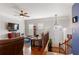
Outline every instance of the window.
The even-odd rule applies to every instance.
[[[33,29],[34,24],[33,26],[33,24],[29,24],[29,29]]]
[[[29,24],[29,35],[33,35],[33,28],[34,24]]]

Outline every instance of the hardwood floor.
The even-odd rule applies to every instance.
[[[49,52],[45,55],[64,55],[62,53],[50,52]]]
[[[32,47],[32,55],[42,55],[43,51],[41,48],[36,47]]]
[[[64,52],[64,51],[61,47],[60,52],[59,54],[59,48],[58,47],[54,47],[53,46],[52,51],[48,51],[45,55],[65,55],[63,54]],[[32,55],[44,55],[42,54],[43,52],[41,48],[37,48],[33,47],[32,50]]]
[[[52,47],[51,52],[54,52],[59,53],[59,47]],[[64,49],[60,48],[60,53],[63,54],[64,54]]]
[[[24,44],[23,53],[25,55],[44,55],[43,52],[44,51],[40,48],[36,47],[31,48],[31,46],[29,46],[26,44]],[[64,52],[62,48],[61,47],[60,52],[59,54],[59,48],[58,47],[54,47],[53,46],[52,51],[48,51],[45,55],[65,55],[63,54]]]
[[[59,47],[52,47],[50,52],[49,50],[47,54],[48,55],[65,55],[64,52],[64,51],[61,47],[60,50],[60,54],[59,51]]]

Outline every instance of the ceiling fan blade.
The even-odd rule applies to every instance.
[[[15,16],[19,16],[20,18],[20,16],[27,17],[31,17],[27,15],[13,15]]]
[[[29,13],[25,13],[23,14],[27,14]]]
[[[25,15],[23,16],[25,17],[29,17],[31,16]]]

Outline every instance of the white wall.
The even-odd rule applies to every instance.
[[[28,36],[29,32],[29,31],[28,27],[29,29],[28,25],[30,24],[33,24],[37,26],[37,25],[41,23],[42,24],[44,24],[44,29],[40,31],[37,32],[39,33],[43,31],[49,31],[50,25],[54,24],[53,23],[52,18],[44,18],[42,19],[36,19],[28,20],[24,21],[26,22],[26,33]]]
[[[0,16],[0,39],[5,38],[7,38],[7,33],[10,32],[6,29],[7,25],[8,22],[17,23],[19,24],[19,30],[16,32],[25,33],[24,30],[25,32],[24,20],[13,18],[6,17],[2,16]]]
[[[29,24],[33,24],[37,26],[37,24],[41,23],[44,24],[44,30],[41,31],[50,31],[48,30],[52,31],[51,28],[53,28],[55,22],[55,18],[53,17],[48,17],[50,18],[45,18],[37,19],[27,20],[25,21],[26,25],[26,31],[27,33],[25,34],[28,34],[28,26]],[[69,16],[62,16],[57,18],[58,20],[58,24],[64,27],[69,28],[70,28],[71,23],[70,19],[71,20]],[[70,32],[71,34],[70,29],[68,33]]]
[[[54,29],[55,18],[53,17],[49,17],[51,18],[46,18],[36,19],[28,20],[24,21],[26,22],[26,27],[25,25],[26,29],[26,35],[30,34],[29,33],[28,25],[31,24],[35,24],[37,27],[37,24],[41,23],[44,24],[44,29],[38,31],[38,33],[42,32],[49,31],[49,35],[53,42],[53,39],[55,39],[54,36],[55,38],[54,34],[54,30],[53,27]],[[61,16],[57,18],[58,22],[59,25],[62,26],[62,29],[64,28],[68,29],[66,30],[65,34],[64,34],[60,33],[63,32],[64,33],[63,30],[61,31],[59,29],[59,34],[62,34],[60,35],[56,36],[58,35],[55,36],[58,37],[57,39],[56,37],[56,42],[54,43],[57,43],[57,41],[62,41],[62,40],[68,38],[66,36],[67,34],[71,34],[72,33],[71,26],[71,17],[69,16]],[[61,36],[65,35],[64,36],[64,37]],[[61,40],[59,40],[60,38]]]

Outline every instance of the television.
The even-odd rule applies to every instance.
[[[9,31],[15,31],[19,30],[19,24],[15,23],[8,23],[8,26],[7,27]]]

